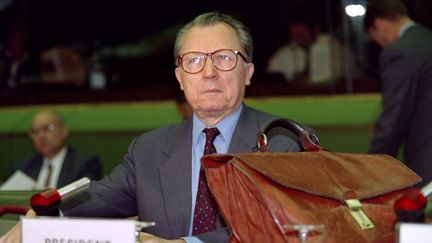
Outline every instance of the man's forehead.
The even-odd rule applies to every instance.
[[[190,29],[186,34],[182,44],[181,51],[183,52],[194,51],[211,52],[218,49],[237,49],[242,46],[240,46],[240,42],[236,32],[232,27],[227,24],[223,23],[218,23],[208,26],[196,26]]]
[[[53,113],[40,113],[35,116],[32,121],[32,126],[35,126],[46,125],[50,123],[56,122],[58,121],[58,117]]]

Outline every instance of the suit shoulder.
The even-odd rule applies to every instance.
[[[145,132],[141,134],[136,138],[138,139],[146,139],[163,136],[171,134],[181,127],[181,125],[182,123],[179,124],[169,125]]]
[[[246,110],[247,116],[254,116],[254,117],[258,122],[260,125],[264,125],[272,120],[280,118],[280,117],[271,114],[254,108],[248,107],[246,107]]]
[[[41,156],[34,154],[35,155],[28,156],[24,158],[17,160],[13,163],[12,168],[14,171],[20,169],[20,170],[25,169],[30,165],[32,165],[34,161],[38,160],[42,160]]]
[[[396,40],[395,42],[391,43],[388,47],[383,49],[383,53],[396,53],[400,52],[406,56],[412,56],[413,58],[417,58],[422,56],[426,56],[430,57],[432,53],[432,48],[430,44],[432,41],[432,32],[429,30],[419,25],[417,25],[408,29],[404,35]]]
[[[76,161],[98,161],[100,162],[100,159],[98,155],[91,153],[89,153],[85,151],[79,150],[73,147],[69,146],[68,145],[67,152],[67,156],[72,156],[70,157],[75,158]]]
[[[142,133],[142,134],[135,138],[133,144],[145,144],[146,147],[150,147],[159,146],[167,143],[168,140],[177,138],[183,136],[182,132],[183,133],[188,130],[188,123],[184,122],[182,122],[182,123],[170,125],[159,128]]]

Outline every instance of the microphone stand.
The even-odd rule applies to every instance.
[[[37,215],[42,216],[59,216],[59,212],[58,208],[61,203],[73,198],[85,191],[89,188],[90,184],[90,178],[85,177],[78,180],[59,189],[52,188],[33,195],[30,200],[30,205]]]

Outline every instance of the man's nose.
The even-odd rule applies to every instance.
[[[206,77],[215,77],[213,76],[217,75],[217,70],[214,64],[213,63],[213,59],[212,61],[211,57],[207,57],[207,58],[204,64],[203,72]]]

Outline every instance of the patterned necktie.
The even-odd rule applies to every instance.
[[[207,184],[206,175],[204,169],[201,167],[200,171],[198,188],[196,202],[195,206],[194,215],[193,229],[192,234],[195,235],[215,230],[216,229],[217,215],[217,206],[209,189]],[[203,130],[206,134],[206,141],[204,151],[204,155],[209,154],[216,153],[216,149],[213,142],[216,136],[220,134],[219,130],[216,128],[207,128]]]

